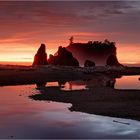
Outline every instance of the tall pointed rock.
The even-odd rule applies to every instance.
[[[46,47],[45,44],[41,44],[41,45],[34,57],[34,60],[32,65],[34,66],[35,65],[47,65],[48,64],[47,59]]]

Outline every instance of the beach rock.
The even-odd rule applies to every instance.
[[[116,55],[111,55],[107,58],[106,65],[109,66],[123,66],[123,65],[119,63],[117,58]]]
[[[88,60],[86,60],[84,64],[84,67],[94,67],[95,65],[96,64],[92,61]]]
[[[45,44],[41,44],[41,45],[34,57],[34,60],[32,65],[34,66],[35,65],[47,65],[48,64],[47,59],[47,54],[45,50],[46,50],[46,48]]]
[[[48,58],[48,63],[53,65],[57,65],[72,66],[79,66],[79,63],[77,59],[73,57],[72,53],[65,48],[60,46],[58,49],[57,54],[56,56],[50,55],[49,60]]]

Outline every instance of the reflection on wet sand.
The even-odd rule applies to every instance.
[[[94,114],[101,115],[116,117],[129,118],[133,119],[140,120],[140,101],[139,103],[140,97],[140,90],[115,89],[114,87],[115,83],[115,78],[105,77],[107,78],[96,78],[98,77],[90,79],[85,79],[81,81],[70,81],[69,84],[69,90],[63,90],[64,87],[59,86],[51,87],[37,87],[38,91],[39,90],[40,94],[36,94],[29,97],[35,100],[43,100],[54,101],[59,102],[70,103],[73,105],[68,109],[72,111],[77,111]],[[85,85],[86,88],[76,89],[72,89],[76,82],[77,86],[81,84]]]
[[[63,91],[63,89],[66,90],[64,89],[69,90],[74,90],[90,88],[105,87],[110,87],[114,88],[116,80],[115,78],[104,74],[102,75],[94,75],[91,79],[91,75],[90,77],[86,76],[88,77],[85,77],[85,79],[72,81],[66,80],[60,80],[56,82],[49,82],[48,83],[52,83],[53,86],[59,86]],[[51,86],[47,86],[47,83],[47,82],[39,82],[41,83],[36,83],[37,88],[44,87],[49,87]]]

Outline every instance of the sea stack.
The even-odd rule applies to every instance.
[[[103,41],[89,41],[86,43],[74,43],[72,39],[71,37],[71,41],[70,44],[65,48],[72,53],[74,57],[78,60],[81,66],[83,66],[86,60],[89,60],[95,62],[97,66],[102,66],[106,65],[106,61],[109,56],[113,54],[114,55],[116,55],[116,51],[117,49],[115,45],[115,42],[111,42],[107,40]]]
[[[61,46],[58,48],[57,55],[56,56],[50,55],[49,60],[48,58],[48,63],[52,65],[56,65],[71,66],[79,66],[79,63],[77,59],[73,57],[72,53],[65,48]]]
[[[123,65],[119,63],[117,58],[116,55],[110,55],[107,60],[106,63],[107,66],[123,66]]]
[[[41,45],[34,57],[34,60],[32,65],[34,66],[37,65],[47,65],[48,64],[47,59],[46,47],[45,44],[41,44]]]

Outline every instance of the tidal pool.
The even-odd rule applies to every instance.
[[[72,112],[68,109],[72,106],[69,104],[47,101],[35,101],[29,98],[29,95],[38,94],[41,92],[36,89],[36,85],[21,85],[19,86],[10,86],[0,87],[0,138],[32,138],[32,139],[39,138],[37,139],[46,138],[86,138],[84,139],[91,138],[122,138],[140,138],[140,122],[138,121],[127,119],[116,118],[91,114],[88,114],[80,112]],[[138,76],[129,77],[122,77],[121,79],[117,79],[115,84],[115,88],[125,88],[131,89],[129,88],[140,89],[140,84],[138,80]],[[62,87],[62,90],[66,90],[70,89],[79,90],[85,88],[85,85],[79,82],[72,82],[70,83],[66,83],[66,86]],[[59,85],[55,82],[50,82],[45,86],[52,87],[56,87]]]

